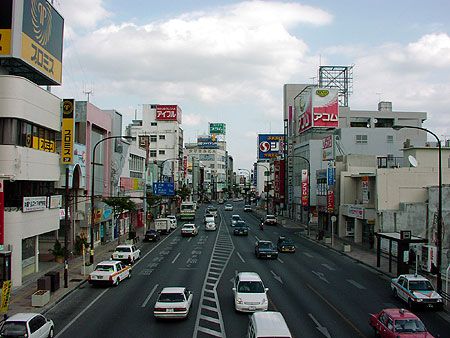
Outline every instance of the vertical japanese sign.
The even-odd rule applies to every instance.
[[[183,158],[183,169],[184,179],[186,178],[188,169],[188,158],[189,157],[185,156]]]
[[[334,161],[328,161],[327,174],[327,185],[329,186],[333,186],[335,183],[335,174]]]
[[[1,300],[0,313],[7,313],[10,301],[11,287],[11,280],[7,280],[3,282],[1,297]]]
[[[323,161],[334,160],[334,148],[333,135],[329,135],[322,139],[322,159]]]
[[[3,245],[4,243],[4,181],[2,180],[0,180],[0,245]]]
[[[64,99],[63,102],[62,130],[61,131],[62,142],[61,147],[62,148],[61,155],[61,164],[72,164],[73,162],[74,133],[74,99]]]
[[[362,203],[365,204],[369,203],[369,177],[367,176],[363,176],[361,180],[362,199]]]
[[[308,206],[309,196],[309,187],[308,174],[308,170],[304,169],[303,168],[301,175],[302,179],[301,184],[301,205],[304,206]]]
[[[334,211],[335,198],[334,194],[334,190],[328,190],[327,193],[327,212],[329,213],[333,213]]]

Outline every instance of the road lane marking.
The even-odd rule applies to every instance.
[[[344,315],[319,292],[306,282],[306,286],[310,289],[320,298],[332,309],[337,313],[337,315],[341,317],[350,327],[354,329],[357,334],[362,337],[368,337],[363,333],[352,323],[350,319],[349,319]]]
[[[168,239],[168,238],[174,234],[175,234],[176,231],[173,231],[156,245],[142,257],[135,263],[133,267],[135,267],[141,263],[145,258],[159,246]],[[171,240],[174,241],[178,242],[180,240],[176,238],[175,238]]]
[[[155,291],[159,285],[160,284],[156,284],[151,291],[141,306],[142,308],[146,307],[147,304],[150,299]]]
[[[217,331],[206,328],[199,326],[198,329],[198,331],[200,331],[214,337],[224,337],[221,332],[217,332]]]
[[[179,253],[178,253],[172,261],[171,263],[173,264],[178,258],[180,256],[181,252]]]
[[[192,240],[192,237],[188,237],[190,238],[186,241],[189,242]]]
[[[327,283],[330,284],[330,283],[325,277],[324,273],[320,272],[312,271],[313,275],[314,273],[318,278]]]
[[[336,269],[332,267],[327,264],[320,264],[329,270],[331,271],[335,271]]]
[[[71,321],[55,336],[55,338],[59,337],[76,321],[99,299],[107,292],[111,289],[108,289],[110,288],[106,289],[101,293],[90,303]]]
[[[238,256],[243,263],[245,263],[245,261],[242,256],[241,256],[239,252],[236,251],[237,256]]]
[[[280,258],[278,256],[277,260],[281,263],[284,263],[284,261]]]
[[[282,284],[284,284],[280,276],[279,276],[272,270],[270,270],[271,273],[274,278],[275,279]]]
[[[219,324],[220,324],[220,321],[217,319],[216,318],[203,315],[202,316],[201,314],[200,319],[214,323]]]
[[[303,252],[304,254],[310,258],[313,258],[313,254],[312,256],[311,254],[307,252]]]
[[[353,280],[346,280],[350,283],[359,289],[362,290],[366,289],[365,287]]]
[[[309,317],[312,319],[316,326],[316,327],[325,337],[330,338],[331,338],[331,336],[328,331],[328,329],[324,326],[322,326],[316,318],[310,313],[308,313]]]

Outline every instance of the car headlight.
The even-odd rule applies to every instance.
[[[237,298],[236,303],[238,304],[242,304],[243,303],[241,298]]]
[[[442,299],[437,299],[437,302],[442,302]]]
[[[424,300],[422,299],[416,299],[417,302],[422,302]]]

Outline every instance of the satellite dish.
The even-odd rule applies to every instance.
[[[408,156],[408,160],[411,166],[413,167],[417,167],[418,163],[414,156],[410,155]]]
[[[375,125],[378,121],[375,117],[373,120],[373,121]]]

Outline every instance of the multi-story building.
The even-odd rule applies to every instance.
[[[314,215],[313,219],[318,221],[320,225],[329,224],[332,213],[326,210],[317,208],[317,201],[316,194],[312,193],[309,200],[310,210],[305,206],[301,204],[302,198],[301,186],[302,178],[302,170],[310,169],[310,191],[315,192],[317,188],[316,170],[334,166],[334,155],[357,154],[368,154],[377,156],[380,162],[388,166],[396,165],[402,156],[401,150],[406,139],[411,144],[418,146],[424,145],[426,140],[426,132],[412,129],[394,130],[392,125],[406,125],[421,126],[426,119],[426,112],[407,112],[393,111],[391,102],[380,102],[376,111],[366,110],[352,110],[348,107],[338,107],[337,93],[331,89],[321,89],[316,86],[306,85],[289,85],[284,85],[284,116],[287,139],[287,163],[286,167],[287,187],[287,214],[296,219],[307,222],[309,210]],[[334,154],[324,161],[323,140],[329,134],[333,134],[333,141],[336,145]]]

